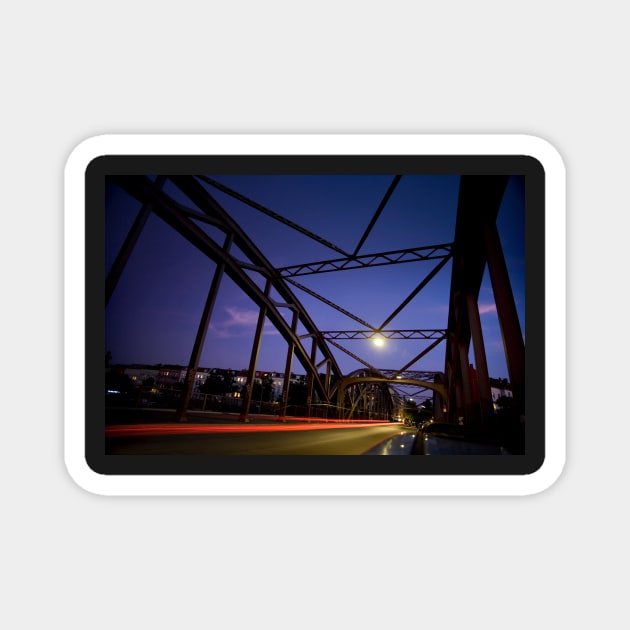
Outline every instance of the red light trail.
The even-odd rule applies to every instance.
[[[200,434],[251,433],[301,431],[328,429],[341,429],[390,425],[388,421],[357,420],[350,422],[346,420],[331,420],[324,423],[318,418],[316,422],[301,424],[285,424],[285,423],[265,425],[249,424],[190,424],[172,423],[164,424],[148,423],[128,425],[115,425],[106,427],[105,434],[108,438],[119,437],[150,436]],[[309,419],[301,419],[306,422]]]

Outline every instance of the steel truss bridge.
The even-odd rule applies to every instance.
[[[515,409],[524,414],[524,344],[496,221],[508,177],[488,176],[461,176],[453,241],[392,251],[365,253],[361,251],[403,176],[395,175],[353,251],[348,251],[206,175],[140,176],[110,176],[111,182],[140,202],[140,210],[106,278],[106,305],[111,298],[150,214],[154,214],[216,264],[192,348],[176,419],[185,422],[193,390],[194,380],[222,280],[226,275],[257,305],[258,316],[240,411],[241,420],[248,421],[264,324],[268,320],[287,343],[279,420],[286,418],[291,371],[296,360],[306,373],[308,412],[318,411],[329,418],[373,418],[392,419],[409,395],[410,387],[418,399],[431,399],[435,418],[449,422],[484,423],[494,412],[478,303],[481,281],[487,267],[490,275],[503,341]],[[342,274],[350,270],[414,263],[430,263],[431,269],[381,323],[373,325],[295,279],[316,274]],[[301,262],[290,266],[274,267],[251,236],[217,200],[216,190],[334,251],[332,259]],[[390,324],[448,263],[452,261],[448,314],[443,329],[396,329]],[[423,349],[397,368],[376,367],[344,345],[345,341],[379,339],[425,341]],[[347,317],[355,325],[347,330],[321,330],[297,296],[301,291]],[[429,352],[443,352],[443,371],[423,371],[420,365]],[[343,375],[338,364],[339,351],[353,358],[363,367]],[[476,377],[473,384],[469,362],[471,348],[474,355]],[[199,224],[212,226],[212,235]],[[263,283],[253,280],[254,273],[263,279]]]

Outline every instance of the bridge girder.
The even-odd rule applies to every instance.
[[[454,243],[444,376],[448,395],[448,414],[450,422],[462,419],[468,423],[485,423],[492,413],[492,399],[478,304],[479,293],[486,266],[491,276],[493,291],[503,337],[510,379],[517,408],[524,413],[524,344],[514,304],[514,299],[498,237],[496,222],[509,176],[461,176]],[[471,371],[468,358],[472,341],[476,365],[477,388],[474,393],[471,382]]]

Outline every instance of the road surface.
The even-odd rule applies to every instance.
[[[415,428],[409,428],[397,423],[388,423],[367,425],[357,424],[322,424],[315,420],[311,423],[276,423],[272,424],[234,423],[215,424],[191,423],[130,424],[110,426],[106,429],[106,454],[117,455],[144,454],[169,455],[203,454],[210,455],[351,455],[374,454],[407,454],[416,432]]]

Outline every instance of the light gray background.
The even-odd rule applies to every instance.
[[[625,511],[628,449],[626,288],[628,217],[627,20],[621,3],[387,2],[128,2],[87,3],[62,1],[8,4],[0,11],[2,66],[2,222],[0,255],[2,280],[2,404],[0,413],[2,626],[9,628],[188,628],[541,627],[622,627],[627,616],[628,515]],[[568,461],[562,478],[546,492],[527,498],[286,498],[282,499],[102,498],[80,490],[67,475],[63,462],[62,338],[63,166],[70,151],[86,136],[123,132],[275,132],[530,133],[547,139],[563,155],[568,174]]]

